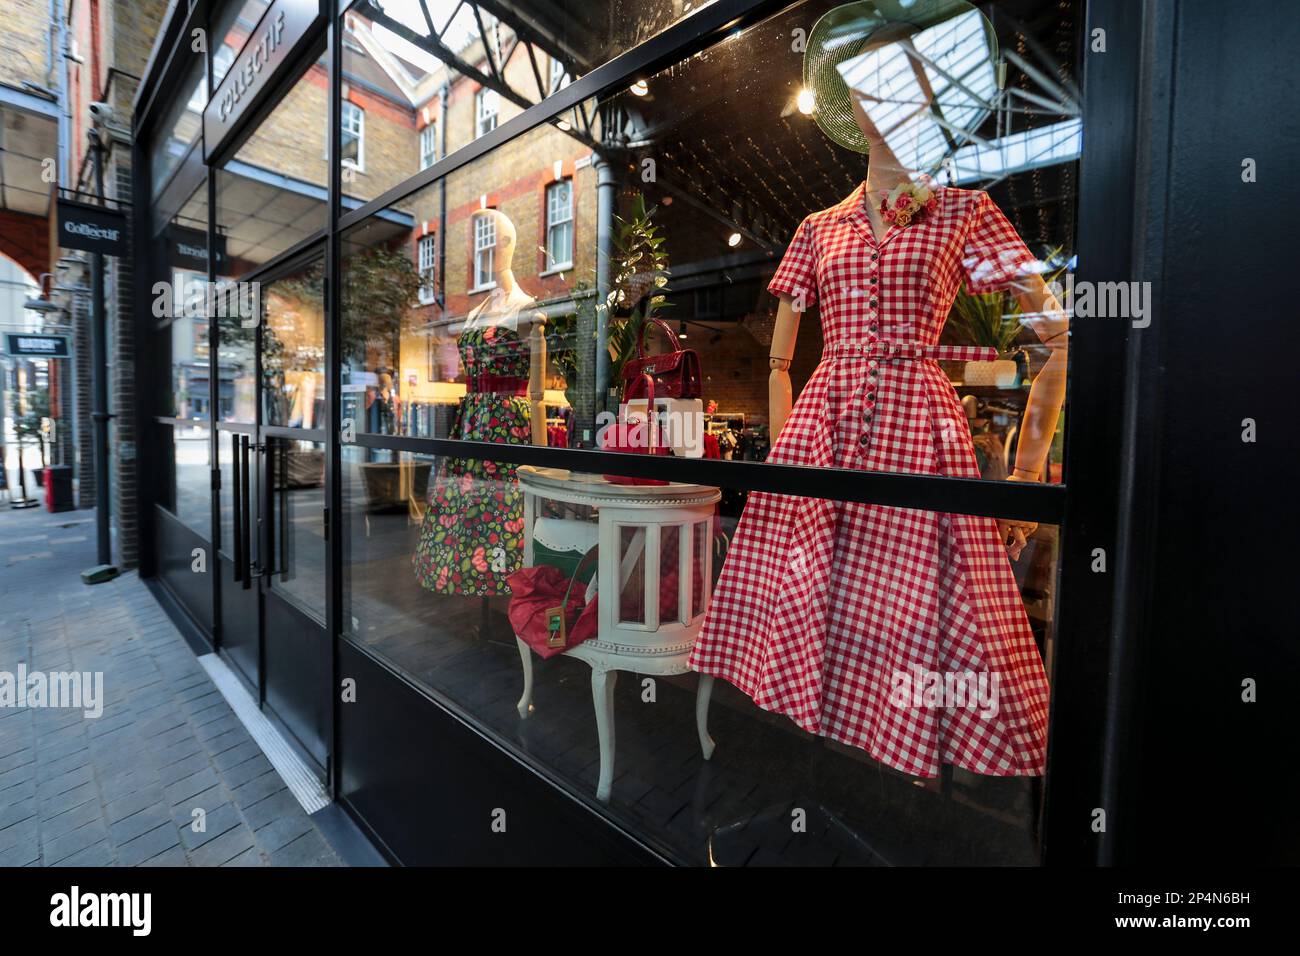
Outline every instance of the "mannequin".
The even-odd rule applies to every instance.
[[[863,750],[886,766],[916,777],[939,777],[950,766],[989,776],[1039,776],[1045,771],[1050,686],[1012,567],[1033,524],[921,509],[754,490],[749,495],[688,663],[694,670],[732,683],[764,709],[784,715],[805,731]],[[992,348],[939,343],[943,327],[961,287],[976,295],[1012,290],[1053,357],[1033,385],[1016,480],[1034,480],[1041,472],[1063,396],[1065,317],[1034,270],[1038,262],[986,192],[952,187],[933,190],[913,181],[861,104],[878,91],[896,117],[893,74],[881,70],[918,31],[979,12],[959,1],[919,5],[847,3],[828,12],[812,27],[804,63],[818,128],[837,143],[870,156],[868,178],[838,203],[804,216],[767,288],[780,301],[769,360],[771,462],[808,468],[978,478],[980,471],[965,412],[939,362],[988,359]],[[788,372],[802,312],[816,302],[824,344],[820,362],[794,402]],[[984,681],[994,706],[972,707],[973,696],[929,693],[958,679]],[[882,213],[883,193],[895,187],[896,212]]]
[[[466,320],[466,328],[487,323],[508,327],[528,343],[529,365],[528,396],[531,408],[532,445],[547,445],[546,425],[543,404],[546,363],[545,314],[537,310],[527,311],[536,301],[517,285],[512,267],[517,241],[517,231],[511,220],[501,211],[493,209],[480,214],[492,217],[496,230],[496,243],[494,251],[493,288],[485,300],[471,310]]]
[[[479,213],[493,219],[495,230],[493,289],[466,317],[456,343],[468,388],[454,414],[450,438],[506,444],[547,444],[544,406],[545,316],[535,309],[535,300],[517,284],[512,268],[517,233],[509,218],[495,209]],[[487,596],[510,594],[508,577],[523,564],[523,501],[515,475],[515,465],[486,458],[441,458],[429,485],[428,502],[412,562],[417,578],[425,588],[440,593]]]
[[[1007,480],[1018,481],[1040,481],[1065,396],[1068,338],[1068,317],[1039,274],[1031,273],[1020,276],[1013,289],[1025,320],[1052,353],[1032,383],[1020,429],[1015,465]],[[792,296],[780,295],[769,359],[769,410],[772,441],[776,440],[791,411],[793,394],[789,374],[801,315]],[[870,145],[867,197],[876,197],[900,183],[912,181],[879,133],[856,96],[852,100],[855,119]],[[1012,559],[1017,559],[1037,526],[1035,522],[999,519],[999,533]],[[868,200],[865,209],[878,242],[884,237],[887,227],[874,203]]]

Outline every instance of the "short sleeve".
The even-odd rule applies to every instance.
[[[967,234],[962,254],[962,266],[968,293],[980,294],[1007,289],[1019,278],[1034,271],[1037,260],[1025,245],[1012,225],[987,193],[980,193]]]
[[[801,296],[808,307],[817,301],[816,274],[816,254],[812,239],[812,230],[808,219],[804,219],[797,229],[774,276],[768,285],[768,291],[775,295],[787,295],[797,299]]]

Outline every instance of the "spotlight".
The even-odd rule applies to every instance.
[[[679,323],[678,339],[687,339],[687,330],[685,321],[684,320]]]
[[[644,80],[637,80],[629,89],[632,94],[641,97],[647,95],[648,91],[648,83]]]
[[[814,109],[815,103],[814,93],[808,89],[802,89],[797,96],[797,107],[802,114],[807,115],[811,115]]]
[[[742,240],[742,235],[738,232],[734,232],[727,238],[728,245],[733,248],[738,247]]]

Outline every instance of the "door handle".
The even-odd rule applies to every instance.
[[[252,517],[250,490],[250,444],[248,435],[240,435],[241,459],[239,480],[241,487],[241,494],[243,513],[239,516],[245,543],[242,565],[246,570],[242,577],[242,585],[245,590],[251,589],[253,573],[253,563],[251,559]]]
[[[232,470],[233,479],[231,483],[233,540],[233,559],[234,563],[233,582],[240,583],[243,579],[244,558],[243,551],[243,539],[241,524],[243,514],[240,477],[242,473],[239,442],[239,435],[231,431],[230,439]]]

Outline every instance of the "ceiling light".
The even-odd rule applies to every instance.
[[[559,119],[556,124],[558,129],[566,132],[572,129],[571,124],[565,119]]]
[[[813,111],[815,103],[814,95],[812,91],[808,89],[802,89],[797,96],[797,107],[802,114],[807,115],[811,115]]]
[[[647,95],[648,91],[648,83],[644,80],[638,80],[629,88],[631,93],[639,97]]]
[[[679,323],[678,339],[687,339],[687,333],[686,324],[684,320]]]
[[[733,232],[728,238],[728,245],[733,248],[738,246],[742,240],[742,235],[738,232]]]

